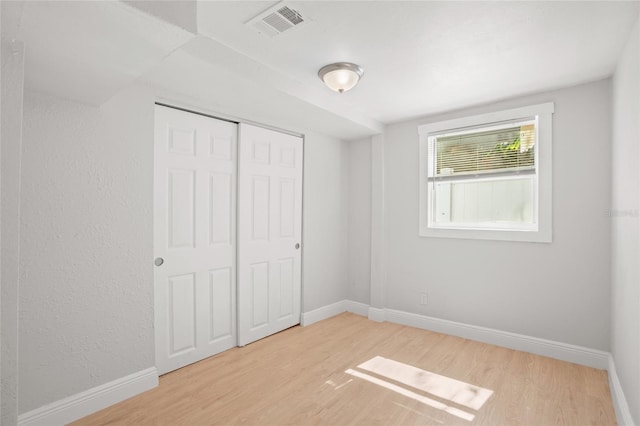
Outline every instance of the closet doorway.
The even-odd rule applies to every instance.
[[[156,349],[156,364],[160,375],[239,345],[243,345],[300,323],[301,274],[302,162],[303,138],[255,126],[235,123],[156,104],[155,113],[154,173],[154,296]]]

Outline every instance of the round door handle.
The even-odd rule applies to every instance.
[[[299,249],[300,248],[300,244],[298,243],[296,243],[295,248],[295,249]]]
[[[156,257],[154,261],[155,266],[160,266],[164,263],[164,259],[161,257]]]

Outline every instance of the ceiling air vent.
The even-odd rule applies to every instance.
[[[299,11],[284,3],[285,2],[281,2],[261,13],[246,23],[246,25],[250,25],[259,32],[272,37],[300,26],[307,21]]]

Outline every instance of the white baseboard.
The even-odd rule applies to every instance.
[[[368,315],[369,305],[362,303],[354,301],[348,300],[344,300],[347,313],[348,312],[355,313],[355,314],[367,317]]]
[[[382,308],[379,308],[369,307],[368,312],[368,319],[378,322],[384,322],[386,319],[386,309]]]
[[[362,303],[347,300],[343,300],[302,314],[302,325],[308,325],[321,320],[326,319],[346,311],[368,316],[370,320],[381,322],[386,321],[428,330],[526,352],[600,369],[608,370],[610,364],[608,352],[578,346],[484,327],[471,325],[412,313],[385,308],[374,308]]]
[[[620,382],[616,370],[613,357],[610,353],[608,363],[608,374],[612,400],[614,407],[618,423],[621,426],[634,426],[634,422],[628,405]]]
[[[307,326],[317,322],[331,317],[337,315],[346,311],[346,305],[345,300],[341,300],[332,304],[321,307],[311,311],[302,313],[301,318],[301,326]]]
[[[364,316],[368,316],[369,305],[354,301],[345,299],[316,309],[311,311],[307,312],[301,314],[301,326],[307,326],[319,321],[329,318],[344,312],[349,312]]]
[[[129,398],[158,386],[158,372],[155,366],[96,387],[25,413],[18,416],[18,426],[25,426],[45,425],[50,426],[64,425]]]
[[[385,309],[386,321],[415,327],[490,344],[549,357],[595,368],[607,370],[609,363],[609,353],[602,351],[544,339],[493,329],[477,326],[389,309]]]

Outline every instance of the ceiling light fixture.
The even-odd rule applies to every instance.
[[[363,69],[359,66],[355,64],[346,62],[339,62],[324,66],[318,71],[318,75],[329,88],[337,92],[342,93],[351,89],[356,85],[363,74]]]

